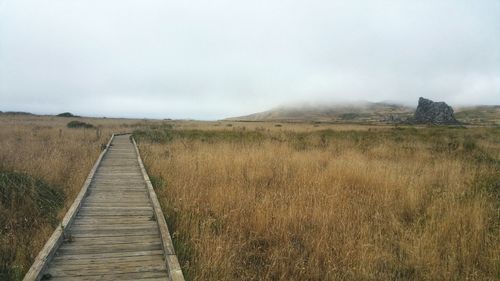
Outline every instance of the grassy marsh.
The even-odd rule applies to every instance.
[[[352,130],[341,128],[319,128],[311,124],[285,124],[281,128],[269,123],[266,127],[218,126],[213,125],[183,126],[172,125],[136,131],[142,155],[162,203],[184,271],[189,280],[493,280],[500,276],[499,202],[500,184],[500,130],[493,128],[400,127],[360,126]]]

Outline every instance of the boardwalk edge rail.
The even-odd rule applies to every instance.
[[[159,226],[161,238],[162,246],[164,251],[166,266],[169,273],[169,277],[171,281],[184,281],[184,277],[174,249],[173,243],[169,232],[168,227],[159,202],[149,177],[145,168],[139,152],[137,144],[134,138],[131,137],[133,143],[136,151],[137,157],[140,167],[143,176],[146,183],[150,200],[153,206],[155,218]]]
[[[37,281],[42,278],[41,274],[45,269],[57,250],[64,240],[65,230],[70,228],[76,214],[79,210],[82,202],[86,195],[89,187],[96,171],[100,164],[102,159],[108,150],[112,141],[114,138],[115,134],[113,134],[107,144],[105,149],[101,153],[86,179],[79,193],[71,206],[66,213],[62,221],[61,225],[56,228],[51,236],[37,256],[34,262],[22,281]]]

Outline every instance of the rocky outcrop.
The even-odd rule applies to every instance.
[[[414,115],[413,123],[424,124],[450,125],[456,125],[461,124],[455,118],[453,109],[448,105],[444,102],[435,102],[431,100],[420,97],[417,108]]]

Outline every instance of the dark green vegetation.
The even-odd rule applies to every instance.
[[[2,112],[0,110],[0,114],[6,115],[17,116],[34,116],[34,114],[27,112],[14,111],[10,111]]]
[[[340,115],[340,118],[344,120],[352,120],[357,118],[358,116],[359,118],[359,114],[355,113],[345,113]]]
[[[151,129],[139,130],[134,131],[134,136],[138,141],[143,140],[147,140],[159,143],[167,143],[176,139],[189,141],[196,140],[203,141],[201,142],[215,143],[219,141],[231,141],[248,142],[263,141],[266,137],[264,133],[259,131],[236,130],[216,131],[200,130],[196,129],[182,130],[178,130],[174,129],[170,126],[162,126],[158,127],[151,127]]]
[[[67,125],[68,128],[94,128],[94,125],[80,121],[70,121]]]
[[[65,113],[61,113],[55,116],[59,117],[81,117],[76,115],[75,115],[69,112],[63,112]]]
[[[139,141],[145,140],[157,143],[167,143],[175,140],[190,141],[198,141],[210,143],[215,143],[221,141],[251,143],[267,141],[292,143],[294,147],[303,149],[316,147],[327,146],[329,142],[342,141],[349,141],[365,149],[373,147],[387,141],[392,141],[398,143],[407,143],[410,150],[411,144],[420,143],[426,143],[429,150],[440,152],[446,152],[478,159],[489,160],[497,164],[499,160],[492,156],[477,143],[483,141],[500,140],[500,128],[469,128],[452,126],[448,127],[431,126],[424,128],[419,128],[411,126],[383,127],[371,127],[367,130],[359,130],[337,131],[332,129],[318,130],[310,132],[306,132],[287,130],[267,130],[263,128],[258,128],[254,130],[248,130],[243,127],[225,130],[181,129],[177,129],[169,124],[150,126],[146,129],[134,130],[134,137]],[[281,125],[276,127],[281,129]]]
[[[21,280],[27,268],[29,268],[34,257],[32,256],[33,237],[47,225],[56,226],[58,222],[57,217],[57,213],[63,206],[65,197],[63,191],[59,188],[50,185],[45,182],[25,174],[10,171],[0,170],[0,280]]]

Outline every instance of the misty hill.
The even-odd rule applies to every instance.
[[[270,110],[245,116],[230,118],[227,120],[250,121],[309,121],[332,122],[381,122],[393,120],[400,120],[405,119],[413,115],[415,108],[397,104],[387,103],[382,103],[361,102],[357,103],[326,106],[327,105],[317,106],[308,106],[280,107]]]
[[[470,124],[491,125],[500,125],[500,105],[494,105],[490,106],[482,106],[460,107],[455,110],[455,116],[459,121]]]
[[[266,111],[245,116],[236,117],[225,119],[233,121],[283,121],[294,122],[305,121],[328,122],[351,123],[397,123],[413,117],[416,108],[399,104],[380,102],[375,103],[371,102],[362,102],[351,104],[312,106],[300,106],[280,107]],[[479,106],[459,107],[455,108],[455,117],[461,122],[466,124],[485,125],[500,125],[500,106]]]

